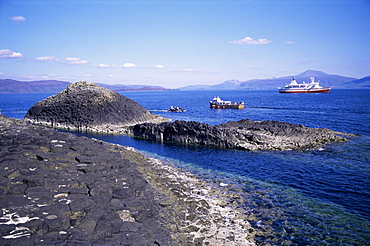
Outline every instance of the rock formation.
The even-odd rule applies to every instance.
[[[340,135],[345,135],[345,134],[326,129],[322,129],[308,128],[301,125],[296,125],[284,122],[270,121],[251,121],[247,119],[234,122],[231,121],[224,124],[213,126],[207,124],[192,121],[188,122],[184,121],[167,122],[159,124],[154,124],[148,123],[142,124],[138,124],[130,128],[131,134],[138,138],[149,139],[162,142],[171,142],[189,145],[196,145],[216,147],[233,149],[256,150],[265,150],[312,149],[331,142],[343,142],[348,140]]]
[[[253,220],[254,216],[237,205],[245,203],[239,192],[233,192],[235,186],[208,184],[182,170],[166,164],[157,159],[145,157],[128,147],[124,147],[59,131],[46,127],[34,125],[0,115],[0,246],[25,245],[159,245],[163,246],[178,245],[255,245],[253,241],[254,235],[264,235],[252,228],[247,219]]]
[[[153,114],[134,101],[118,93],[95,84],[84,82],[78,82],[73,84],[68,85],[67,89],[59,93],[37,103],[29,109],[24,118],[25,121],[32,123],[46,125],[57,128],[69,130],[102,132],[109,133],[125,132],[125,127],[139,123],[150,122],[155,122],[155,123],[167,121],[168,119]]]
[[[119,147],[96,140],[79,137],[73,134],[60,132],[46,127],[27,124],[21,121],[0,116],[0,233],[0,245],[119,245],[170,245],[171,239],[169,230],[160,224],[160,206],[155,197],[159,195],[150,187],[138,169],[137,165],[126,157]]]

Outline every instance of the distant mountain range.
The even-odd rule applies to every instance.
[[[5,94],[28,93],[57,93],[67,88],[68,85],[72,83],[69,82],[53,80],[33,81],[20,81],[9,79],[0,79],[0,94]],[[108,85],[110,84],[95,83],[101,86],[112,90],[119,91],[156,91],[173,90],[171,89],[167,89],[163,87],[159,86],[139,85]]]
[[[67,88],[68,84],[71,84],[68,82],[54,80],[32,81],[26,82],[25,82],[9,79],[1,79],[0,82],[0,93],[4,94],[5,93],[9,94],[14,93],[57,93]]]
[[[228,80],[222,83],[214,85],[196,85],[188,86],[180,88],[180,90],[216,90],[257,89],[276,89],[283,86],[291,81],[292,77],[293,77],[300,83],[304,81],[309,82],[309,77],[315,77],[315,80],[320,81],[320,85],[324,87],[330,86],[337,88],[370,88],[370,76],[361,79],[357,79],[352,77],[347,77],[336,75],[330,75],[320,71],[308,70],[300,74],[289,76],[275,78],[263,79],[254,79],[246,81],[232,80]]]
[[[118,84],[114,85],[99,83],[95,83],[103,87],[116,91],[171,91],[175,89],[168,89],[161,86],[142,85],[126,85]]]
[[[358,79],[344,83],[343,86],[348,87],[365,87],[370,88],[370,76],[365,77],[360,79]]]
[[[370,88],[370,76],[359,79],[348,77],[327,74],[321,71],[308,70],[300,74],[276,78],[264,79],[254,79],[245,81],[233,80],[228,80],[222,83],[214,85],[193,85],[180,88],[177,90],[234,90],[257,89],[276,89],[290,82],[293,76],[299,83],[304,81],[309,82],[309,77],[315,77],[316,80],[320,81],[320,85],[325,86],[323,87],[329,86],[337,88]],[[57,93],[67,88],[69,82],[53,80],[33,81],[24,82],[10,79],[0,79],[0,94],[9,93]],[[172,90],[160,86],[140,85],[124,85],[120,84],[112,85],[99,83],[95,83],[112,90],[119,91],[161,91]]]

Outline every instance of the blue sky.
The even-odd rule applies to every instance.
[[[244,80],[295,75],[310,69],[323,71],[327,73],[359,78],[370,75],[370,0],[171,0],[134,1],[130,0],[52,0],[0,0],[0,78],[10,78],[26,81],[52,79],[74,82],[83,80],[111,84],[136,84],[159,85],[169,88],[176,88],[187,85],[200,84],[217,84],[230,79]]]

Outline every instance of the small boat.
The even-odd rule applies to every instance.
[[[178,107],[171,106],[171,108],[166,111],[173,112],[184,112],[187,110],[182,109],[184,108]]]
[[[217,96],[218,97],[214,97],[210,102],[209,100],[210,106],[211,108],[220,109],[243,109],[244,107],[244,101],[243,101],[239,103],[235,103],[237,102],[232,103],[231,101],[225,101],[221,99],[221,98]]]
[[[307,84],[304,81],[302,84],[298,84],[294,78],[292,78],[292,81],[284,87],[281,87],[278,89],[279,93],[326,93],[330,91],[331,89],[331,87],[321,87],[319,84],[319,82],[315,82],[314,79],[314,77],[310,77],[311,82]]]

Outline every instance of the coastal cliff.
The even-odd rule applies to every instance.
[[[77,131],[88,131],[108,133],[124,133],[127,126],[147,122],[157,123],[170,120],[151,113],[136,102],[118,93],[111,90],[92,83],[84,82],[78,82],[71,84],[64,90],[59,93],[37,103],[29,109],[24,118],[25,122],[50,126],[56,128]]]
[[[251,121],[246,119],[235,122],[231,121],[224,124],[213,126],[203,123],[192,121],[187,122],[185,121],[165,122],[160,124],[152,124],[148,123],[142,124],[138,124],[130,128],[130,133],[137,138],[148,139],[160,142],[169,142],[187,145],[195,145],[233,149],[254,150],[276,150],[299,149],[299,150],[312,149],[331,142],[343,142],[348,140],[341,135],[348,135],[348,134],[336,132],[328,129],[322,129],[308,128],[301,125],[296,125],[284,122],[270,121]]]

